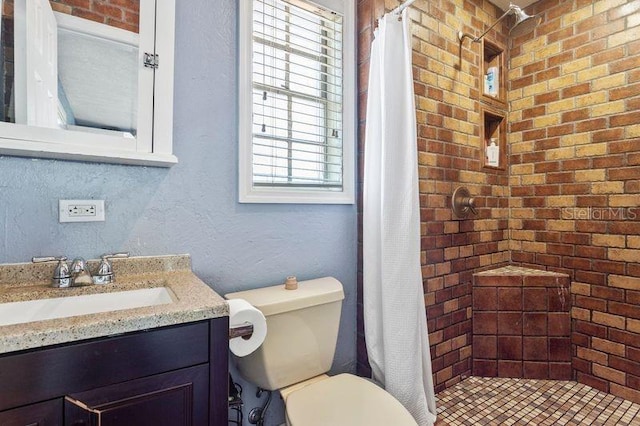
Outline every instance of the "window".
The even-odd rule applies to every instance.
[[[354,202],[355,92],[354,1],[323,0],[314,2],[303,0],[241,0],[240,5],[240,128],[239,189],[241,202],[286,203],[336,203],[345,204]]]

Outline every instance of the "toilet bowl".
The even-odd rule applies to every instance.
[[[292,392],[281,390],[286,409],[286,420],[288,426],[345,426],[350,425],[387,426],[417,426],[416,422],[406,409],[394,398],[377,385],[365,379],[349,374],[340,374],[332,377],[324,375],[321,380],[314,380],[309,384],[298,388]]]
[[[279,390],[284,400],[287,426],[418,426],[409,412],[390,394],[370,381],[350,374],[340,374],[331,377],[325,374],[331,367],[336,346],[342,302],[344,298],[342,284],[334,278],[328,277],[319,279],[299,282],[296,290],[288,290],[280,285],[227,294],[226,299],[244,299],[263,312],[267,323],[267,336],[259,349],[245,357],[232,357],[242,375],[249,381],[266,390]]]

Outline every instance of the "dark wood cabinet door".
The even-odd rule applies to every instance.
[[[55,400],[42,402],[6,411],[0,412],[0,425],[5,426],[63,426],[63,402],[61,398]]]
[[[37,402],[61,398],[72,393],[111,385],[202,364],[209,362],[209,321],[203,321],[161,328],[37,349],[18,353],[0,354],[0,410],[6,410]]]
[[[201,365],[93,390],[70,395],[65,398],[65,426],[191,426],[208,425],[208,406],[209,402],[208,381],[209,370],[208,365]]]

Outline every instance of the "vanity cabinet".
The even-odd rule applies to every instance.
[[[118,384],[66,396],[64,403],[65,426],[87,426],[98,425],[105,426],[128,425],[186,426],[207,424],[208,408],[208,380],[209,370],[205,364],[194,367]]]
[[[135,426],[227,425],[228,369],[228,316],[210,320],[154,329],[34,350],[6,354],[0,358],[0,426],[55,426],[59,425],[90,426]]]

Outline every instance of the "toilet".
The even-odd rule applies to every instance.
[[[342,302],[344,295],[342,284],[334,278],[328,277],[298,283],[298,289],[288,290],[280,285],[227,294],[226,299],[244,299],[264,313],[267,324],[267,335],[265,341],[256,351],[245,357],[232,356],[240,372],[247,380],[266,390],[279,390],[285,404],[286,424],[290,426],[389,426],[418,426],[412,416],[394,397],[370,381],[350,374],[327,375],[332,363],[337,341]]]

